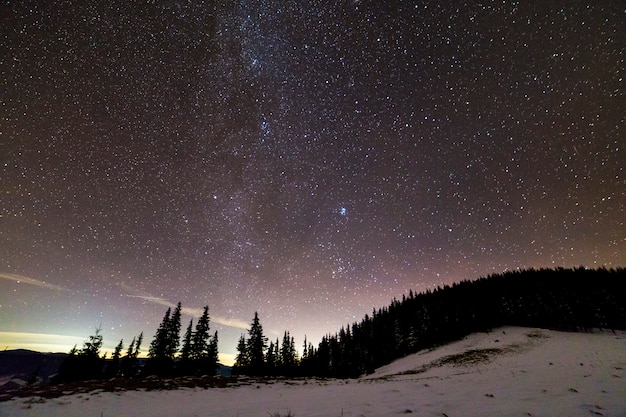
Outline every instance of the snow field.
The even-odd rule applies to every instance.
[[[461,341],[403,358],[379,369],[373,374],[358,380],[293,380],[268,383],[251,381],[236,387],[204,389],[182,389],[167,391],[96,392],[64,396],[56,399],[22,398],[0,403],[0,416],[22,417],[35,416],[91,416],[95,417],[130,416],[142,417],[163,416],[194,417],[206,416],[229,417],[293,416],[298,417],[358,417],[415,415],[424,416],[626,416],[626,332],[568,333],[536,329],[507,327],[487,333],[473,334]]]

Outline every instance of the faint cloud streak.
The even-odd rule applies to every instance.
[[[134,294],[124,294],[125,297],[142,299],[144,301],[174,309],[177,305],[163,298],[144,294],[137,294],[137,291],[124,284],[119,285],[126,291],[130,293],[136,293]],[[242,329],[248,329],[249,325],[244,321],[216,316],[211,315],[210,317],[211,321],[227,326]],[[204,308],[196,308],[182,307],[182,313],[196,318],[201,316],[203,312]]]
[[[48,289],[56,290],[61,291],[65,291],[69,292],[70,290],[66,288],[52,284],[47,283],[47,282],[24,276],[16,274],[4,273],[0,273],[0,279],[4,279],[17,282],[21,284],[22,283]]]

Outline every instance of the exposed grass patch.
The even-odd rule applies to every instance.
[[[169,390],[183,388],[223,388],[229,386],[244,385],[247,381],[240,381],[235,377],[215,377],[211,376],[189,377],[167,378],[150,376],[145,378],[128,379],[124,378],[115,378],[107,380],[98,380],[74,382],[55,385],[28,385],[14,390],[0,391],[0,403],[16,397],[55,398],[75,394],[87,394],[92,395],[104,392],[120,392],[130,390],[152,391],[157,390]]]
[[[454,366],[465,366],[491,362],[494,356],[504,353],[504,349],[494,348],[488,348],[486,349],[474,349],[458,354],[451,355],[444,357],[437,361],[439,366],[450,364]]]

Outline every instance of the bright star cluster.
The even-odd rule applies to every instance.
[[[626,11],[620,1],[582,2],[300,1],[244,0],[229,2],[200,1],[86,2],[4,1],[0,7],[0,71],[3,87],[0,96],[0,342],[8,346],[17,335],[30,333],[85,337],[99,324],[110,347],[143,331],[150,340],[166,308],[181,300],[187,321],[208,304],[225,362],[256,310],[271,339],[288,329],[301,345],[305,333],[312,342],[406,293],[516,268],[571,266],[626,266],[626,98],[624,92],[626,37]]]

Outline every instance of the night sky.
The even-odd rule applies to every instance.
[[[107,349],[145,331],[145,352],[168,305],[183,302],[183,326],[209,304],[212,331],[219,330],[221,359],[229,363],[238,338],[258,310],[266,335],[274,339],[288,329],[301,347],[305,335],[316,345],[322,336],[407,293],[517,268],[626,266],[626,101],[624,84],[626,51],[626,7],[623,1],[273,1],[4,1],[0,8],[0,346],[67,351],[101,325]]]

